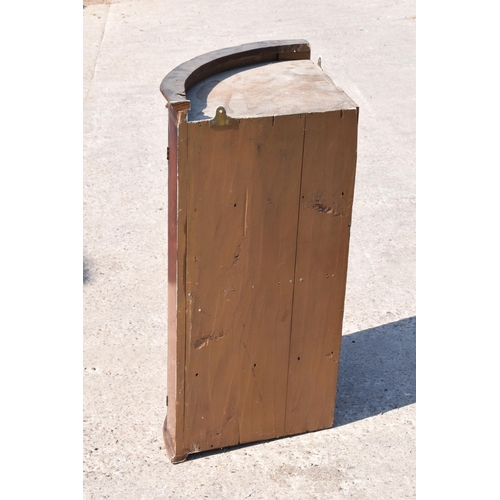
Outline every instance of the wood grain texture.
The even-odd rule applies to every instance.
[[[190,109],[190,102],[186,97],[186,92],[195,84],[212,75],[235,68],[268,61],[299,59],[310,59],[310,47],[307,40],[298,40],[277,40],[257,42],[221,49],[203,54],[181,64],[167,74],[160,85],[160,90],[171,106],[177,111]]]
[[[333,423],[336,386],[340,351],[350,229],[354,188],[357,142],[358,109],[306,115],[299,222],[297,240],[297,251],[287,393],[286,424],[287,434],[294,434],[331,427]]]
[[[192,452],[281,436],[285,434],[285,409],[290,331],[304,120],[303,115],[242,120],[231,127],[211,128],[207,122],[188,123],[188,152],[187,256],[186,279],[187,300],[185,448]]]
[[[164,439],[166,448],[172,462],[182,461],[188,455],[183,446],[184,414],[184,388],[185,340],[185,301],[186,219],[186,171],[183,166],[186,162],[187,152],[187,135],[186,112],[177,112],[170,107],[169,117],[168,204],[168,306],[167,310],[168,338],[168,369],[167,388],[169,400],[166,419],[164,425]]]
[[[358,107],[310,61],[290,61],[243,68],[200,82],[200,88],[212,90],[193,102],[193,112],[202,112],[201,121],[188,121],[187,108],[180,111],[169,103],[169,139],[168,364],[168,407],[164,430],[166,447],[172,462],[180,462],[191,453],[332,427],[333,422],[343,315],[356,160]],[[202,105],[227,106],[219,108],[214,121]],[[221,65],[236,63],[236,54]]]
[[[244,118],[262,116],[274,116],[320,112],[345,109],[356,109],[356,105],[343,91],[332,82],[318,65],[309,59],[303,60],[272,62],[238,68],[211,76],[198,83],[188,90],[187,96],[192,104],[188,114],[188,121],[203,120],[214,116],[216,108],[221,105],[225,108],[228,115],[235,118]]]

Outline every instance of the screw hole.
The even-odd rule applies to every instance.
[[[197,372],[195,376],[198,377],[199,374]]]
[[[234,206],[235,207],[238,205],[235,203]]]
[[[301,358],[300,357],[296,358],[300,361]]]
[[[255,362],[253,366],[256,367],[256,363]]]

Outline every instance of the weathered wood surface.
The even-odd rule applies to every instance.
[[[290,79],[290,103],[305,94],[299,108],[287,107],[285,112],[260,116],[259,102],[250,110],[247,104],[257,99],[258,82],[264,77],[258,69],[238,99],[234,82],[209,95],[227,96],[233,115],[228,121],[189,121],[187,111],[169,106],[169,202],[168,413],[164,428],[165,443],[172,462],[182,461],[189,453],[327,428],[333,424],[336,384],[340,349],[356,159],[358,110],[355,104],[315,67],[311,71],[310,60],[246,68],[251,73],[254,69],[270,67],[274,77],[288,67]],[[332,92],[322,108],[314,85],[301,85],[310,77]],[[268,81],[271,97],[281,82]],[[243,103],[249,116],[236,117]]]
[[[185,439],[190,452],[282,436],[285,432],[285,405],[293,289],[304,118],[299,116],[242,120],[233,127],[226,130],[210,127],[208,122],[188,123],[189,144],[187,206],[187,238],[188,244],[186,273],[187,307],[186,332],[186,394]]]
[[[176,462],[184,459],[188,455],[183,446],[184,418],[184,390],[185,330],[185,324],[186,294],[185,290],[186,220],[186,198],[185,194],[186,174],[185,166],[187,158],[187,132],[186,113],[182,111],[178,113],[170,107],[169,115],[168,208],[168,307],[167,311],[168,337],[168,374],[167,387],[169,400],[166,419],[164,425],[164,438],[167,451],[172,461]]]
[[[287,434],[294,434],[331,427],[333,423],[336,388],[341,339],[350,229],[353,198],[357,142],[357,109],[306,115],[299,220],[297,239],[297,251],[288,379],[286,421]]]
[[[317,64],[308,59],[303,60],[272,62],[239,68],[214,75],[196,84],[186,94],[192,104],[188,114],[188,121],[205,120],[214,116],[216,108],[222,105],[229,116],[237,118],[246,118],[260,116],[273,116],[331,111],[357,108],[356,104],[338,87],[334,84]]]
[[[190,109],[190,103],[186,96],[186,92],[195,84],[208,77],[235,68],[270,61],[296,59],[310,59],[310,47],[307,40],[282,40],[255,42],[234,47],[225,48],[207,53],[196,57],[174,68],[163,80],[160,86],[160,90],[171,106],[177,111]]]

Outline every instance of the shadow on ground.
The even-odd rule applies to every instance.
[[[411,317],[402,320],[343,336],[337,390],[334,427],[338,427],[408,405],[416,403],[416,317]],[[198,459],[234,450],[259,445],[262,441],[188,455],[189,460]]]
[[[414,403],[416,399],[416,317],[410,317],[402,320],[344,336],[342,342],[337,391],[334,427],[338,427]]]
[[[84,256],[83,261],[83,284],[87,284],[90,280],[91,279],[90,270],[90,265],[88,259],[87,260]]]

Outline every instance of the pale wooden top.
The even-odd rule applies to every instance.
[[[229,117],[242,118],[284,115],[350,109],[358,107],[312,60],[303,60],[280,61],[247,66],[219,73],[198,83],[188,90],[187,97],[191,102],[191,108],[188,115],[188,121],[196,121],[212,119],[218,106],[224,106]]]

